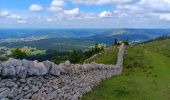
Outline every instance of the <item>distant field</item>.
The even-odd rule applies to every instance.
[[[92,91],[83,96],[83,100],[169,100],[170,98],[170,46],[170,40],[166,40],[164,41],[154,42],[142,45],[125,47],[127,48],[126,49],[124,60],[124,67],[123,74],[119,76],[115,76],[107,80],[103,81],[100,85],[95,87]],[[110,56],[109,54],[108,57]]]

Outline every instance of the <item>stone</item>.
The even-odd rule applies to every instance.
[[[0,100],[10,100],[7,98],[3,98],[1,99]]]
[[[54,65],[51,67],[50,74],[52,75],[59,76],[61,71],[60,70],[58,67],[59,66]]]
[[[67,66],[70,66],[71,64],[69,60],[68,60],[63,63]]]
[[[52,92],[48,94],[47,93],[47,97],[46,100],[50,100],[58,97],[57,96],[56,94],[58,94],[60,92],[56,90]]]
[[[0,77],[2,73],[2,63],[1,65],[2,62],[0,60]]]
[[[58,85],[54,85],[52,86],[55,90],[59,88]]]
[[[39,89],[39,87],[37,86],[32,86],[32,90],[33,92],[37,92]]]
[[[14,81],[9,80],[4,82],[6,87],[10,87],[10,88],[15,86],[17,84],[13,82]]]
[[[29,76],[42,75],[47,75],[49,70],[43,63],[39,63],[36,61],[34,61],[33,64],[33,66],[29,66],[28,73]]]
[[[59,64],[58,67],[61,71],[63,73],[70,74],[68,73],[72,72],[71,64],[70,61],[66,61],[66,62]]]
[[[9,94],[10,93],[10,89],[8,88],[0,88],[0,100],[2,98],[6,98]]]
[[[19,80],[21,83],[25,83],[27,80],[24,78],[23,78]]]
[[[17,64],[18,60],[11,58],[10,59],[2,63],[2,72],[1,72],[3,77],[15,77],[16,76],[16,72],[15,67]]]
[[[29,88],[30,87],[26,86],[22,89],[25,91],[29,90]]]
[[[17,76],[21,78],[25,78],[27,76],[28,68],[30,65],[31,61],[28,61],[24,59],[25,60],[20,60],[20,64],[19,62],[18,66],[16,66],[16,72]]]
[[[54,64],[54,63],[47,60],[48,61],[44,61],[43,63],[49,70]]]
[[[10,94],[9,92],[9,97],[13,98],[14,97],[18,95],[19,93],[18,89],[16,88],[12,88]]]

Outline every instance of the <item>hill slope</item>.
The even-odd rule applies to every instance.
[[[127,47],[124,59],[124,70],[122,75],[114,77],[102,82],[99,86],[95,87],[90,93],[87,93],[84,97],[83,95],[83,100],[160,100],[160,99],[164,100],[168,100],[170,97],[170,67],[170,52],[169,54],[170,48],[170,40],[166,40],[162,41],[157,41],[148,43],[143,45],[131,46]]]

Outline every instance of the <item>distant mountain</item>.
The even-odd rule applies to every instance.
[[[100,34],[92,35],[94,36],[90,37],[91,40],[95,40],[97,42],[103,42],[108,44],[112,44],[112,43],[114,40],[114,38],[118,38],[117,39],[122,41],[127,39],[128,37],[129,41],[136,41],[134,40],[138,41],[136,40],[141,41],[146,41],[152,39],[153,39],[162,35],[166,34],[170,34],[170,29],[112,29],[110,30],[109,30]]]
[[[86,37],[91,36],[97,34],[99,34],[108,30],[109,29],[0,29],[0,39],[11,38],[20,38],[33,37],[31,36],[38,37],[44,37],[44,36],[48,38],[54,38],[69,37],[74,37],[72,38],[79,37]]]
[[[65,51],[72,49],[87,49],[89,46],[94,45],[95,42],[99,43],[103,43],[108,45],[112,45],[114,41],[114,38],[116,38],[121,41],[123,41],[127,39],[128,38],[130,42],[142,42],[157,38],[158,37],[165,34],[170,34],[170,29],[63,29],[59,30],[51,29],[39,29],[35,30],[27,29],[19,30],[15,29],[17,30],[0,30],[0,40],[3,42],[0,42],[0,46],[15,47],[22,47],[24,46],[35,47],[39,49],[52,49],[56,50]],[[5,38],[7,38],[6,40],[2,40]],[[22,37],[27,37],[25,38],[20,38]],[[28,37],[32,37],[33,38],[28,38]],[[10,39],[10,38],[14,38],[15,39]],[[11,34],[6,34],[9,33]],[[15,38],[16,36],[16,40]]]

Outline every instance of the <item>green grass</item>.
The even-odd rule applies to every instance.
[[[88,63],[90,63],[95,62],[101,64],[116,64],[117,55],[118,51],[118,47],[112,47],[110,48],[106,51],[102,51],[100,56],[99,54],[96,58],[92,59],[93,60]]]
[[[132,46],[126,47],[126,49],[124,59],[124,67],[122,75],[113,77],[104,81],[99,85],[95,87],[92,91],[88,93],[83,96],[83,100],[169,100],[170,98],[170,46],[170,40],[167,40],[163,41],[155,42],[144,44],[145,45]]]

